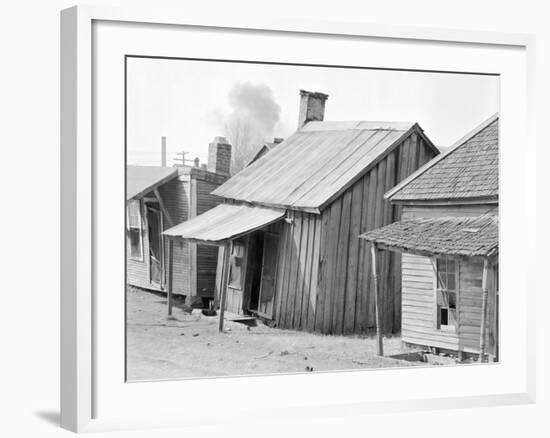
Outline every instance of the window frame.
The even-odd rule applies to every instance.
[[[133,200],[128,203],[126,207],[127,221],[128,245],[128,259],[144,262],[144,253],[143,230],[143,217],[141,209],[142,205],[141,200]],[[139,256],[134,255],[132,254],[131,231],[137,229],[139,232]],[[137,205],[137,215],[139,227],[131,226],[130,215],[130,205]]]
[[[457,333],[459,325],[459,304],[460,264],[460,260],[451,257],[439,256],[432,259],[435,274],[434,289],[434,325],[436,330],[446,332]],[[441,324],[440,311],[442,307],[439,303],[439,296],[445,293],[455,293],[455,313],[454,324]],[[454,272],[452,272],[447,269],[444,270],[445,278],[445,282],[441,281],[439,262],[444,261],[447,263],[451,260],[454,264]],[[447,274],[454,274],[454,289],[444,288],[440,287],[440,284],[445,284],[447,287]],[[448,312],[451,308],[447,306]]]

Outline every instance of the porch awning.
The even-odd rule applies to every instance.
[[[263,227],[280,219],[285,215],[285,210],[273,209],[264,207],[243,205],[225,204],[221,204],[206,212],[187,221],[181,223],[163,232],[164,236],[181,238],[189,240],[211,243],[218,243],[225,240],[236,238]]]
[[[177,176],[178,172],[176,168],[172,167],[150,166],[131,166],[127,166],[126,200],[128,201],[141,198],[149,192]]]
[[[379,245],[383,248],[400,252],[407,252],[426,256],[437,255],[464,256],[473,257],[477,256],[490,257],[498,253],[498,215],[485,215],[477,217],[457,217],[415,218],[407,219],[364,233],[358,237]]]

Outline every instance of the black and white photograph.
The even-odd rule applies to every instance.
[[[125,58],[126,199],[125,204],[126,267],[126,381],[347,371],[368,369],[476,365],[499,362],[499,128],[500,83],[499,75],[273,63],[233,60],[171,58],[132,55]]]

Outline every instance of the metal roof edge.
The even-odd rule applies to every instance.
[[[140,199],[153,190],[173,179],[177,178],[179,175],[179,173],[175,167],[174,170],[161,179],[156,181],[155,183],[147,187],[139,192],[129,199],[127,197],[126,202]],[[125,186],[125,192],[127,189]]]
[[[422,128],[415,122],[408,130],[403,132],[398,138],[385,149],[363,169],[347,182],[341,189],[336,192],[320,205],[317,210],[322,211],[326,208],[336,199],[366,174],[376,165],[380,162],[382,158],[391,152],[409,136],[414,132],[422,132]]]

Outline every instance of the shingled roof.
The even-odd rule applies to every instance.
[[[427,218],[413,218],[404,220],[364,233],[359,237],[368,241],[383,245],[389,249],[423,255],[487,256],[494,256],[498,251],[498,216],[487,214],[479,217],[449,217]]]
[[[437,153],[439,152],[424,135],[422,129],[415,123],[369,122],[317,122],[313,121],[308,123],[272,150],[263,158],[253,163],[215,190],[213,194],[226,198],[264,206],[317,211],[321,209],[348,187],[354,180],[374,165],[406,136],[414,131],[423,137],[428,145]]]
[[[498,113],[474,129],[445,152],[435,158],[403,181],[386,194],[386,198],[394,202],[461,200],[471,200],[498,201]]]

